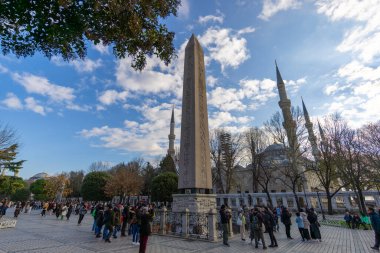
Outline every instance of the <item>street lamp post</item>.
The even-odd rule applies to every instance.
[[[316,190],[319,204],[320,206],[321,211],[323,220],[326,220],[323,208],[319,194],[319,189],[318,188],[314,189]]]

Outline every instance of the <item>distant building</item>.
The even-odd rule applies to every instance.
[[[289,159],[288,159],[285,148],[282,144],[275,143],[268,146],[261,154],[263,158],[262,165],[264,166],[258,170],[271,170],[269,174],[271,179],[268,186],[269,192],[288,192],[292,190],[284,182],[285,179],[282,170],[286,169],[286,167],[290,165]],[[239,165],[235,167],[235,171],[234,178],[235,186],[230,193],[253,193],[254,185],[252,165],[250,164],[245,167]],[[305,179],[303,182],[305,187],[305,191],[311,191],[311,188],[318,184],[312,174],[306,172]],[[302,192],[304,190],[302,185],[300,185],[296,191]],[[265,190],[258,184],[258,192],[262,192]]]
[[[38,173],[33,176],[27,180],[26,180],[29,184],[34,182],[40,179],[46,179],[50,177],[47,173],[41,172],[43,173]]]

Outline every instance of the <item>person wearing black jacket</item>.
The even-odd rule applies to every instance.
[[[289,239],[293,239],[290,234],[290,229],[292,224],[291,222],[291,218],[292,214],[290,213],[286,207],[284,207],[281,215],[281,219],[283,224],[285,225],[287,238]]]
[[[264,216],[264,223],[266,230],[269,234],[271,242],[272,243],[268,246],[271,247],[278,247],[277,241],[274,235],[274,230],[273,230],[275,226],[275,222],[273,213],[266,207],[265,206]]]
[[[140,228],[140,242],[139,253],[145,253],[148,240],[148,238],[151,234],[151,223],[153,220],[154,213],[153,209],[148,210],[150,209],[147,207],[143,207],[139,213],[138,215],[138,219],[139,219],[141,223]]]
[[[122,223],[121,232],[121,236],[124,237],[126,236],[125,232],[126,232],[128,222],[129,212],[129,206],[127,205],[123,208],[122,215],[123,220]]]
[[[110,244],[110,238],[113,232],[114,220],[114,212],[111,204],[108,204],[106,207],[104,214],[103,223],[104,224],[103,237],[105,240],[105,242],[109,242]]]
[[[227,209],[226,211],[226,206],[224,205],[222,205],[220,211],[221,223],[223,231],[223,244],[227,246],[230,246],[228,242],[228,224],[231,217],[231,216]]]

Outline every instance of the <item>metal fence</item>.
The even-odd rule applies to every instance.
[[[189,213],[188,226],[188,230],[187,230],[190,237],[194,237],[198,239],[209,239],[209,231],[208,214],[206,213]]]
[[[184,214],[182,213],[168,211],[168,212],[165,213],[166,217],[165,232],[169,235],[174,235],[181,236],[184,231],[183,232],[182,222],[182,218]]]

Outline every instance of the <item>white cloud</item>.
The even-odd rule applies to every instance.
[[[357,61],[353,61],[348,64],[342,67],[338,70],[338,75],[341,77],[347,78],[348,81],[359,80],[366,80],[373,81],[379,79],[380,79],[380,65],[376,68],[368,67],[362,64]]]
[[[212,59],[220,63],[221,65],[222,72],[228,67],[236,68],[245,61],[250,58],[249,51],[247,47],[247,43],[246,39],[241,37],[241,33],[232,31],[231,29],[214,27],[210,27],[199,39],[202,45],[206,47],[209,52]],[[242,33],[244,34],[249,30],[245,29],[239,31],[246,31]]]
[[[224,127],[222,128],[230,127],[234,127],[238,126],[240,129],[244,129],[245,125],[251,121],[253,119],[246,116],[240,117],[236,117],[232,115],[228,112],[224,112],[223,111],[219,112],[213,113],[209,116],[209,123],[210,129],[214,129]],[[236,131],[239,132],[241,131]]]
[[[104,105],[110,105],[115,103],[118,101],[125,102],[126,99],[128,95],[128,92],[124,91],[122,92],[118,92],[115,90],[106,90],[106,91],[102,93],[102,95],[98,97],[98,100]]]
[[[13,73],[12,76],[13,80],[17,82],[23,86],[28,93],[40,94],[39,95],[50,97],[48,98],[55,102],[71,101],[75,99],[74,90],[71,88],[62,86],[51,83],[47,78],[27,73],[20,74],[18,73]]]
[[[168,96],[172,93],[180,95],[179,94],[182,87],[182,75],[183,71],[175,71],[179,68],[183,68],[183,57],[181,61],[179,58],[169,66],[165,66],[165,64],[154,56],[147,58],[147,64],[144,70],[138,72],[131,68],[131,60],[128,58],[122,59],[117,62],[116,75],[117,83],[127,91],[142,93],[156,93],[165,92]],[[182,61],[182,66],[179,66],[178,62]]]
[[[96,69],[102,66],[103,64],[101,59],[93,60],[87,58],[83,60],[73,60],[68,62],[64,61],[61,57],[55,56],[54,55],[51,59],[54,64],[58,66],[70,66],[74,67],[76,71],[80,73],[85,72],[92,72]]]
[[[375,58],[375,57],[380,55],[380,47],[378,46],[380,43],[380,19],[377,11],[380,9],[380,1],[360,1],[352,0],[348,1],[332,0],[321,0],[316,2],[318,12],[327,16],[331,21],[350,20],[356,21],[356,24],[346,31],[343,41],[338,45],[337,50],[341,52],[346,52],[357,53],[360,61],[367,63],[371,63]]]
[[[256,32],[254,31],[257,30],[253,27],[249,27],[251,26],[247,27],[246,27],[242,29],[238,30],[238,35],[242,35],[244,34]]]
[[[46,115],[46,111],[44,107],[39,104],[39,102],[32,97],[28,97],[24,100],[25,102],[25,108],[34,112],[40,114],[44,116]]]
[[[96,127],[88,130],[84,128],[79,134],[83,137],[96,139],[100,143],[95,146],[117,149],[122,151],[139,152],[149,156],[164,155],[168,146],[168,135],[170,127],[171,110],[172,105],[164,103],[156,106],[150,107],[146,105],[139,106],[138,110],[141,114],[141,123],[131,120],[124,120],[124,126],[120,128],[113,128],[108,126]],[[175,119],[177,126],[181,116],[179,110],[175,110]],[[180,137],[180,129],[176,127],[175,132],[178,141]]]
[[[218,23],[222,24],[224,19],[224,15],[222,14],[219,16],[210,15],[204,16],[199,16],[198,21],[201,24],[205,24],[211,21],[212,22]]]
[[[218,79],[212,75],[207,75],[206,80],[207,85],[210,87],[214,87],[215,85],[218,81]]]
[[[186,19],[188,18],[190,11],[190,6],[188,0],[181,0],[180,6],[179,7],[177,11],[178,15],[179,18]]]
[[[228,111],[235,110],[242,111],[246,109],[246,105],[243,104],[241,100],[245,99],[244,98],[244,93],[240,90],[234,89],[232,88],[228,89],[221,87],[217,87],[217,88],[211,91],[210,96],[208,99],[208,104],[213,106],[223,111]]]
[[[109,46],[104,45],[102,42],[99,43],[95,45],[95,44],[92,45],[93,49],[94,49],[100,53],[100,54],[105,55],[109,55]]]
[[[324,105],[328,109],[332,112],[336,111],[341,113],[352,125],[357,127],[370,121],[374,121],[380,119],[380,110],[378,110],[380,103],[380,67],[379,63],[380,49],[380,18],[378,14],[380,7],[380,1],[363,1],[351,0],[347,1],[331,0],[320,0],[316,2],[317,12],[326,16],[332,22],[347,21],[351,24],[347,27],[342,40],[336,48],[337,51],[350,54],[351,61],[340,67],[334,76],[340,79],[334,84],[330,84],[325,87],[325,93],[329,95],[334,95],[333,101]]]
[[[19,110],[23,109],[23,107],[22,103],[18,97],[15,94],[11,93],[7,93],[7,94],[6,98],[2,101],[0,102],[3,104],[7,107],[11,109]]]
[[[263,7],[261,12],[258,17],[259,18],[264,20],[268,20],[273,16],[280,11],[284,11],[290,9],[296,9],[300,7],[301,3],[297,0],[263,0]]]
[[[7,73],[8,71],[8,69],[1,64],[0,65],[0,73]]]
[[[80,105],[72,103],[70,103],[66,105],[66,108],[70,110],[76,111],[85,112],[89,111],[92,107],[88,105]]]
[[[256,109],[260,106],[264,104],[268,100],[273,97],[277,96],[276,90],[276,85],[275,81],[268,79],[259,80],[255,79],[251,80],[244,79],[239,82],[242,89],[245,95],[251,102],[250,108],[252,109]]]

